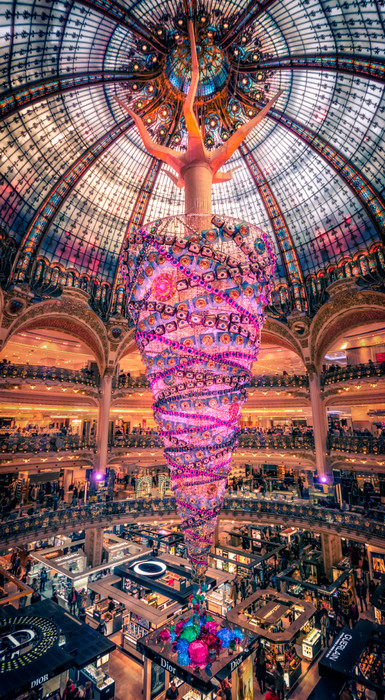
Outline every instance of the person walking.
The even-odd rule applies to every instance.
[[[349,623],[351,623],[351,629],[353,629],[357,622],[359,618],[359,613],[357,604],[353,601],[352,602],[349,606]]]
[[[230,592],[230,598],[232,599],[234,607],[235,607],[237,603],[239,590],[238,589],[238,584],[236,579],[234,579],[232,583],[232,584]]]
[[[273,675],[274,677],[274,681],[276,692],[278,696],[279,700],[284,700],[285,683],[284,680],[284,671],[282,666],[279,661],[277,661],[275,667]]]
[[[46,569],[43,567],[41,571],[40,578],[40,586],[39,588],[40,592],[44,592],[45,590],[45,586],[47,579],[48,578]]]
[[[261,693],[264,693],[266,689],[266,657],[264,648],[262,644],[260,643],[256,651],[256,676],[259,686]]]
[[[360,606],[361,614],[364,610],[364,605],[367,612],[367,589],[365,584],[363,580],[359,580],[356,587],[357,593],[360,602]]]
[[[70,593],[68,595],[67,599],[70,611],[71,614],[75,615],[76,609],[77,598],[77,594],[76,589],[72,586]]]
[[[279,700],[278,696],[276,692],[276,689],[274,685],[273,684],[267,692],[265,698],[265,700]]]
[[[330,621],[326,610],[324,610],[321,619],[321,631],[322,647],[328,647],[330,630]]]

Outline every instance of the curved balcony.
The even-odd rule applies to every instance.
[[[68,507],[55,511],[42,512],[28,517],[16,518],[9,517],[0,524],[0,541],[12,546],[17,543],[50,536],[59,531],[63,534],[75,530],[97,527],[105,527],[124,522],[152,520],[155,515],[158,519],[176,517],[176,503],[173,497],[166,498],[132,499],[74,507]],[[316,506],[303,502],[293,503],[282,500],[257,499],[250,497],[225,497],[222,514],[234,518],[256,520],[260,523],[291,524],[321,532],[337,533],[342,536],[362,542],[377,541],[383,545],[385,540],[385,523],[380,521],[364,517],[360,514],[340,511]]]
[[[10,453],[8,454],[23,453],[56,452],[86,450],[93,449],[96,443],[92,440],[84,440],[78,435],[62,436],[64,435],[45,435],[33,436],[14,433],[9,435],[0,435],[0,453]]]
[[[245,431],[240,434],[239,439],[239,448],[267,449],[302,450],[314,450],[314,439],[313,435],[279,435],[259,434]]]
[[[7,379],[21,379],[30,382],[41,380],[42,382],[51,381],[65,382],[95,387],[99,387],[99,379],[87,370],[72,370],[63,368],[33,365],[21,365],[0,363],[0,378]]]
[[[116,435],[110,440],[109,446],[112,447],[141,448],[162,448],[163,446],[161,439],[157,433],[148,434],[141,434],[132,433],[128,434]]]
[[[302,375],[288,375],[284,374],[280,375],[271,375],[253,376],[251,384],[252,388],[275,388],[290,389],[297,388],[307,389],[309,384],[308,376],[306,374]],[[128,377],[125,373],[113,378],[113,388],[118,389],[125,389],[130,390],[141,389],[141,390],[150,388],[149,380],[143,375],[136,377]]]
[[[350,380],[362,380],[367,378],[380,377],[385,375],[385,363],[375,363],[371,362],[371,363],[355,365],[348,365],[345,367],[339,367],[333,370],[330,370],[321,374],[321,385],[325,387],[331,384],[342,382],[346,382]]]
[[[385,437],[378,438],[371,436],[338,436],[328,435],[327,441],[327,445],[329,452],[334,451],[339,452],[359,454],[385,454]]]
[[[297,388],[307,389],[309,385],[309,379],[307,374],[301,375],[293,375],[283,374],[281,375],[271,375],[253,376],[251,384],[251,387],[256,388],[277,388],[288,389]]]
[[[314,439],[313,435],[275,435],[259,434],[246,431],[242,431],[239,437],[239,448],[267,449],[302,450],[314,450]],[[163,444],[158,434],[154,432],[151,434],[138,434],[134,433],[118,435],[115,435],[110,442],[110,447],[147,448],[162,448]]]

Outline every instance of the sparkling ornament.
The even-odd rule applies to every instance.
[[[191,663],[198,666],[203,667],[205,666],[209,657],[208,648],[205,642],[201,640],[196,640],[189,644],[188,653],[191,659]]]
[[[222,643],[222,647],[225,648],[229,648],[231,643],[232,642],[234,638],[234,634],[231,630],[227,628],[223,628],[217,633],[217,637],[219,638]]]
[[[194,581],[202,582],[206,572],[218,514],[222,504],[233,450],[237,445],[241,408],[246,400],[253,362],[257,359],[265,306],[269,303],[274,276],[275,263],[271,245],[266,235],[253,225],[227,218],[192,215],[176,217],[156,222],[128,237],[127,247],[122,254],[121,269],[126,284],[130,310],[136,326],[135,337],[142,354],[154,399],[154,417],[159,426],[189,556],[192,563]]]

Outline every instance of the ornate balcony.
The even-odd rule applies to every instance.
[[[80,384],[84,386],[99,387],[99,378],[86,370],[72,370],[63,368],[34,365],[21,365],[0,363],[0,379],[19,379],[31,382],[37,381],[48,382],[55,381],[69,383]]]
[[[155,516],[159,519],[176,516],[176,503],[173,497],[163,499],[151,497],[147,499],[130,499],[105,503],[99,503],[76,507],[68,507],[55,511],[40,512],[27,517],[7,517],[0,525],[0,540],[8,545],[51,535],[58,531],[62,533],[93,527],[108,527],[114,523],[151,519]],[[385,541],[385,525],[383,521],[365,517],[361,513],[347,512],[317,506],[303,502],[294,503],[280,499],[272,500],[251,497],[225,497],[222,513],[232,518],[255,519],[259,522],[290,523],[317,531],[339,533],[344,536],[360,541]]]

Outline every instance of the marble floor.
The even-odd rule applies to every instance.
[[[142,698],[143,680],[143,668],[129,656],[117,648],[115,651],[110,654],[109,665],[109,674],[115,681],[115,695],[114,700],[139,700]]]

